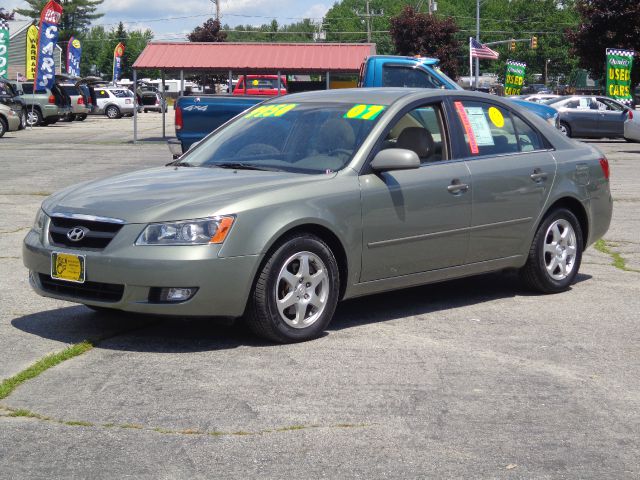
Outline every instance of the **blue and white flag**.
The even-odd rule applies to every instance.
[[[45,6],[41,13],[39,34],[38,41],[38,53],[35,78],[34,81],[34,91],[41,91],[46,88],[51,89],[55,81],[55,69],[54,52],[58,40],[59,32],[58,26],[62,15],[63,9],[61,5],[54,1],[50,0]]]

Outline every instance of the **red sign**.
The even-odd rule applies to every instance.
[[[466,112],[463,105],[461,101],[455,101],[454,104],[459,117],[463,125],[466,134],[467,134],[469,145],[470,150],[472,154],[479,154],[479,148],[475,136],[474,132]]]

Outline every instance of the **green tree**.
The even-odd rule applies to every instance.
[[[442,69],[453,78],[458,77],[458,66],[461,53],[460,43],[456,37],[458,30],[455,20],[451,17],[442,18],[424,13],[417,13],[413,8],[407,5],[397,17],[391,18],[391,28],[390,33],[398,53],[402,55],[416,55],[429,56],[438,58]]]
[[[92,21],[101,18],[104,14],[97,11],[99,7],[105,0],[57,0],[63,6],[63,13],[60,24],[59,37],[59,43],[67,42],[71,36],[78,36],[89,28]],[[19,8],[14,11],[20,15],[31,18],[35,20],[39,20],[43,8],[48,2],[48,0],[24,0],[29,5],[25,8]]]
[[[579,59],[579,65],[588,70],[593,79],[603,79],[606,59],[606,48],[630,49],[640,53],[640,2],[636,0],[577,0],[576,9],[580,19],[580,26],[572,29],[566,34],[573,47],[572,51]],[[640,81],[640,61],[635,60],[632,71],[632,85]]]

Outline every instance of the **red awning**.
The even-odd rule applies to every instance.
[[[150,42],[132,66],[136,69],[198,70],[246,73],[308,73],[334,72],[347,73],[358,72],[361,64],[366,57],[375,54],[375,44],[317,43],[234,43]]]

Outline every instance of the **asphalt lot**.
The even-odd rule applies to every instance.
[[[0,478],[529,478],[640,478],[640,183],[640,145],[616,141],[597,142],[610,160],[615,203],[613,223],[600,252],[592,247],[585,254],[579,280],[570,291],[554,296],[537,296],[522,290],[515,276],[496,274],[348,301],[341,305],[327,335],[317,341],[287,346],[267,345],[236,327],[205,320],[163,319],[121,314],[101,316],[84,307],[39,297],[30,290],[19,247],[44,196],[73,183],[134,169],[160,165],[170,160],[168,149],[160,140],[160,114],[149,113],[140,116],[142,143],[131,145],[132,120],[91,117],[85,121],[7,134],[0,142],[0,379],[13,377],[46,355],[88,339],[95,347],[28,380],[0,402]]]

